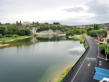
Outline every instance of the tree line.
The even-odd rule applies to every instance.
[[[20,28],[16,27],[5,27],[1,26],[0,29],[0,37],[6,37],[19,36],[30,35],[31,33],[31,31],[29,29],[25,28],[18,27]]]
[[[75,35],[78,34],[78,35],[86,33],[87,34],[90,36],[95,37],[99,36],[100,37],[106,37],[107,35],[107,30],[103,29],[102,29],[96,24],[94,24],[93,27],[91,27],[87,29],[75,28],[71,28],[67,30],[66,34],[67,36],[71,35]]]

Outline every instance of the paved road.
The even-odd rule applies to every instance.
[[[96,65],[96,60],[98,53],[97,45],[96,45],[95,41],[91,38],[88,37],[86,38],[89,45],[89,49],[84,56],[80,61],[80,62],[74,70],[74,72],[73,70],[70,76],[69,76],[65,82],[99,82],[93,79],[94,72],[94,69]]]

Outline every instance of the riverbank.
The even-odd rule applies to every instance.
[[[10,45],[9,42],[12,42],[17,40],[21,40],[33,37],[33,35],[29,36],[24,36],[12,37],[6,37],[0,38],[0,47],[6,47]]]
[[[59,77],[58,81],[56,82],[63,82],[63,80],[68,73],[72,68],[72,65],[69,65],[65,70]]]

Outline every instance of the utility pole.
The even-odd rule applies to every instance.
[[[99,56],[99,33],[97,37],[98,37],[98,58]]]
[[[107,54],[105,52],[106,56],[106,60],[105,58],[106,62],[108,59],[107,58]],[[108,48],[108,46],[105,47]]]

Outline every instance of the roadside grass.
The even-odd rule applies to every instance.
[[[69,66],[65,69],[65,70],[60,76],[58,80],[58,82],[63,82],[63,80],[70,70],[72,69],[72,65],[71,65]]]

